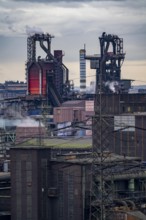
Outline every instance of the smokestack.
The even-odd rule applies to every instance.
[[[82,49],[79,51],[80,65],[80,91],[81,93],[85,93],[86,91],[86,58],[85,60],[86,53],[85,46],[84,44],[84,49]]]

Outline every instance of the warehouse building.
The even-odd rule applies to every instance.
[[[106,117],[107,123],[107,131],[110,141],[109,145],[106,148],[111,150],[111,151],[121,155],[134,156],[139,157],[145,161],[146,159],[146,122],[146,94],[103,94],[102,97],[103,102],[102,113],[102,117]],[[97,145],[97,141],[98,119],[98,113],[100,108],[97,104],[94,109],[97,113],[93,121],[93,144]],[[98,101],[98,94],[97,97]]]
[[[65,220],[69,219],[76,220],[85,220],[89,219],[89,211],[92,206],[90,203],[91,171],[92,159],[91,152],[91,140],[87,139],[82,141],[81,139],[75,140],[63,140],[53,139],[48,142],[50,147],[36,145],[18,146],[11,149],[11,184],[12,188],[11,195],[11,210],[12,220],[36,219]],[[121,220],[129,219],[136,220],[145,219],[138,217],[130,217],[136,213],[138,209],[142,217],[144,214],[146,203],[146,168],[139,158],[119,156],[109,152],[105,152],[105,157],[104,172],[106,183],[106,197],[110,198],[108,209],[112,215],[112,219],[119,219],[119,216],[123,216]],[[98,189],[97,187],[98,200],[100,200],[100,184]],[[100,183],[98,173],[98,171],[96,181]],[[86,148],[83,147],[86,142]],[[97,162],[97,170],[98,168],[98,160]],[[115,189],[112,192],[111,189]],[[98,201],[96,201],[98,206]]]

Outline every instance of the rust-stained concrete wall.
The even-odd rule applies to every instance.
[[[50,162],[50,149],[41,148],[18,148],[20,147],[11,149],[11,165],[12,197],[11,205],[12,209],[12,220],[52,220],[83,220],[85,213],[85,203],[86,199],[85,191],[86,185],[85,172],[85,166],[78,164],[73,164],[68,161],[61,162],[55,161]]]
[[[11,151],[11,179],[12,189],[11,194],[12,198],[11,203],[11,208],[12,220],[27,220],[25,219],[33,220],[48,219],[48,214],[47,209],[48,203],[47,203],[48,175],[47,170],[48,162],[50,155],[48,150],[42,149],[35,150],[35,149],[18,149],[17,150],[13,149]]]

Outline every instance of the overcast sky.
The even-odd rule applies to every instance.
[[[80,1],[76,0],[69,0],[65,1],[57,0],[27,0],[23,1],[19,0],[1,0],[0,3],[0,82],[4,82],[6,80],[25,80],[25,63],[27,56],[27,36],[26,29],[31,28],[40,29],[45,33],[49,33],[55,36],[52,40],[52,53],[54,49],[61,49],[65,52],[64,63],[70,70],[70,79],[74,79],[75,83],[79,83],[79,51],[86,43],[86,53],[91,55],[99,53],[99,38],[104,31],[108,34],[115,34],[124,39],[124,51],[126,55],[124,63],[122,67],[122,78],[134,79],[136,84],[146,84],[146,0],[116,0],[112,1],[96,0],[97,1],[84,0]],[[94,72],[88,68],[87,74],[88,84],[93,78]]]

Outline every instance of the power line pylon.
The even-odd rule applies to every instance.
[[[110,156],[111,154],[109,150],[111,142],[112,134],[113,119],[113,115],[109,115],[109,114],[106,108],[106,94],[110,92],[106,87],[106,81],[115,81],[120,80],[120,72],[121,62],[124,58],[122,40],[114,35],[107,35],[104,33],[100,39],[101,53],[101,57],[92,57],[91,60],[98,60],[98,66],[96,63],[96,83],[95,106],[95,115],[93,118],[92,127],[93,125],[93,152],[92,173],[90,203],[90,220],[108,220],[111,213],[111,209],[114,196],[112,177],[112,173],[114,168],[110,169],[111,166],[114,167],[113,161],[110,165]],[[113,51],[112,52],[108,52],[110,45]],[[107,181],[107,176],[111,176],[109,181]]]
[[[104,112],[105,106],[105,98],[103,95],[104,87],[103,89],[101,77],[102,77],[102,63],[104,63],[104,59],[103,59],[100,64],[101,66],[101,70],[99,78],[99,83],[100,81],[98,88],[100,92],[100,93],[96,95],[95,108],[95,115],[93,118],[93,154],[92,171],[92,175],[91,204],[90,203],[91,207],[90,219],[101,220],[106,220],[109,213],[107,213],[107,207],[109,211],[110,197],[110,193],[114,193],[112,191],[112,185],[106,182],[107,175],[109,175],[110,174],[106,172],[107,168],[107,163],[109,162],[108,158],[110,157],[110,152],[108,151],[110,143],[111,127],[112,116],[107,114],[105,110]]]

